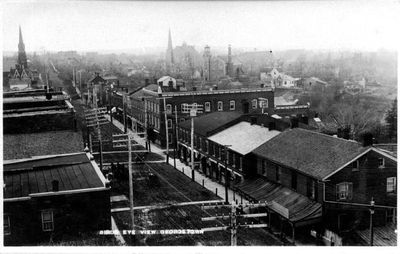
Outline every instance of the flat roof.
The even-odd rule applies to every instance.
[[[249,153],[272,138],[279,134],[280,132],[276,130],[269,130],[268,128],[258,125],[252,124],[248,122],[242,121],[208,138],[212,141],[221,145],[231,145],[228,149],[236,152],[240,154],[245,155]]]
[[[6,160],[28,158],[36,156],[45,155],[63,154],[77,152],[81,152],[84,147],[83,137],[81,132],[67,131],[55,131],[34,133],[22,134],[3,134],[3,144],[6,149],[3,149],[3,159]]]

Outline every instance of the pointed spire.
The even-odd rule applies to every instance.
[[[19,36],[18,53],[18,64],[22,67],[26,69],[28,68],[27,61],[26,53],[25,50],[25,46],[23,40],[21,28],[21,26],[19,26]]]

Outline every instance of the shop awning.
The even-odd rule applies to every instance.
[[[259,178],[257,179],[249,179],[235,186],[237,191],[259,202],[266,202],[269,204],[268,208],[279,214],[286,219],[295,224],[302,225],[314,223],[320,220],[322,216],[322,205],[315,201],[290,189],[279,184],[268,181],[264,179]]]

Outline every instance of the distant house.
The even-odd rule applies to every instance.
[[[396,220],[397,192],[396,180],[397,176],[397,159],[389,154],[372,146],[372,142],[366,139],[363,146],[356,142],[334,137],[311,131],[296,128],[287,130],[266,142],[253,151],[257,161],[257,167],[252,168],[259,177],[247,180],[236,188],[239,192],[256,201],[267,201],[272,203],[269,210],[286,223],[283,227],[294,236],[294,231],[314,229],[334,244],[339,245],[349,244],[349,232],[355,235],[357,230],[361,230],[369,227],[370,211],[370,202],[373,198],[376,205],[381,207],[375,210],[374,219],[374,226],[386,226]]]
[[[324,89],[329,85],[328,83],[318,78],[314,77],[308,77],[310,78],[306,78],[301,81],[303,88],[303,89],[308,90],[315,88],[323,90]]]
[[[4,183],[3,187],[4,193],[3,201],[4,213],[4,245],[35,245],[43,242],[56,241],[64,236],[74,236],[79,237],[81,233],[88,232],[94,233],[100,230],[111,230],[110,197],[110,189],[107,181],[90,154],[82,153],[54,155],[11,161],[4,161]]]
[[[267,68],[261,69],[260,76],[260,80],[266,84],[267,85],[274,87],[284,87],[288,88],[291,87],[295,87],[297,84],[298,79],[292,77],[282,72],[280,68],[270,67],[272,68]]]

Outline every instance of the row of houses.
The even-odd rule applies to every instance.
[[[293,122],[287,122],[264,115],[241,115],[234,112],[228,113],[215,112],[207,115],[194,118],[194,161],[197,169],[207,176],[214,180],[227,185],[251,201],[269,203],[270,222],[295,241],[296,235],[310,235],[311,231],[315,232],[319,239],[324,239],[335,245],[342,245],[359,243],[368,244],[369,239],[359,239],[362,231],[369,228],[371,200],[375,201],[375,212],[373,216],[373,226],[380,230],[386,230],[395,240],[395,234],[392,229],[396,224],[397,190],[397,157],[392,153],[374,146],[368,136],[363,144],[296,127]],[[190,164],[191,156],[191,121],[183,121],[177,128],[179,159]],[[394,243],[376,236],[376,241],[390,246]]]

